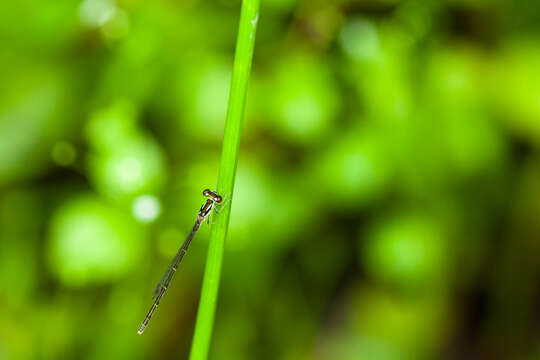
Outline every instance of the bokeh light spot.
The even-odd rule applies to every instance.
[[[128,156],[124,158],[120,158],[118,162],[114,168],[123,189],[129,191],[131,188],[136,187],[140,184],[142,175],[142,166],[141,161],[137,158],[133,156]]]
[[[268,99],[263,100],[268,107],[275,125],[272,130],[289,139],[305,144],[318,139],[327,134],[332,124],[341,105],[336,86],[334,74],[330,73],[328,64],[308,57],[303,53],[283,59],[276,69],[271,88],[272,94],[267,94]]]
[[[114,16],[117,9],[114,0],[84,0],[79,9],[79,18],[83,24],[89,27],[99,27],[103,25],[108,21]]]
[[[380,47],[377,31],[374,25],[369,21],[362,19],[355,19],[346,24],[341,32],[339,39],[342,47],[347,54],[348,55],[356,60],[373,60],[379,57]]]
[[[135,218],[139,221],[144,223],[148,223],[153,221],[160,215],[161,211],[161,204],[159,200],[155,196],[149,195],[142,195],[138,197],[133,201],[132,212]]]
[[[137,263],[141,253],[142,244],[139,231],[125,214],[109,206],[93,195],[83,195],[68,201],[57,210],[52,219],[50,229],[50,265],[63,283],[69,286],[82,286],[92,283],[105,283],[113,281],[127,272]]]
[[[309,93],[302,93],[295,97],[286,100],[283,106],[283,113],[282,115],[289,130],[297,136],[311,132],[322,127],[324,120],[323,110],[317,100]]]
[[[137,116],[137,112],[133,103],[129,101],[120,100],[109,106],[93,113],[85,128],[85,133],[88,143],[97,150],[104,152],[111,152],[124,147],[124,143],[137,136],[140,136],[141,131],[138,129],[136,120]]]
[[[433,282],[443,283],[441,277],[445,268],[444,242],[434,224],[428,219],[421,216],[402,215],[384,220],[374,229],[367,243],[367,249],[362,254],[372,276],[382,283],[389,283],[401,287],[414,287],[433,284]]]
[[[164,181],[166,173],[164,156],[162,150],[157,143],[150,138],[137,138],[126,142],[123,147],[117,149],[113,152],[91,157],[90,166],[91,170],[92,180],[98,191],[112,199],[117,200],[126,200],[130,205],[135,196],[144,194],[153,193],[159,190]]]
[[[358,205],[360,203],[368,203],[382,194],[389,179],[391,166],[389,157],[377,133],[369,129],[357,129],[350,131],[347,137],[332,147],[317,163],[319,183],[323,184],[329,200],[342,206],[346,203]]]

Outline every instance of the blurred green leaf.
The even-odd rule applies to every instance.
[[[140,228],[136,226],[133,220],[118,210],[108,205],[98,198],[91,195],[80,195],[63,204],[55,213],[51,221],[50,230],[49,264],[51,269],[63,284],[73,287],[78,287],[94,284],[111,283],[124,276],[138,264],[142,256],[144,245]]]

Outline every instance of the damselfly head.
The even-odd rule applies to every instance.
[[[218,194],[208,189],[203,190],[203,194],[204,196],[209,198],[213,201],[219,204],[222,202],[222,197]]]

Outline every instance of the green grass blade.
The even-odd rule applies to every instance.
[[[232,199],[244,113],[248,83],[251,68],[256,30],[259,14],[259,0],[243,0],[231,84],[220,166],[217,185],[217,192]],[[190,357],[191,360],[202,360],[207,359],[211,339],[222,265],[224,246],[228,228],[231,200],[213,220],[215,223],[212,227],[204,278]]]

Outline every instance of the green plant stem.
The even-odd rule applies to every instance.
[[[220,166],[216,192],[232,200],[238,156],[248,83],[251,68],[256,31],[259,15],[259,8],[260,0],[243,0],[231,83]],[[227,233],[232,201],[230,201],[221,211],[218,215],[214,215],[206,264],[200,301],[190,356],[190,360],[206,360],[208,355],[214,320],[223,258],[224,246]]]

